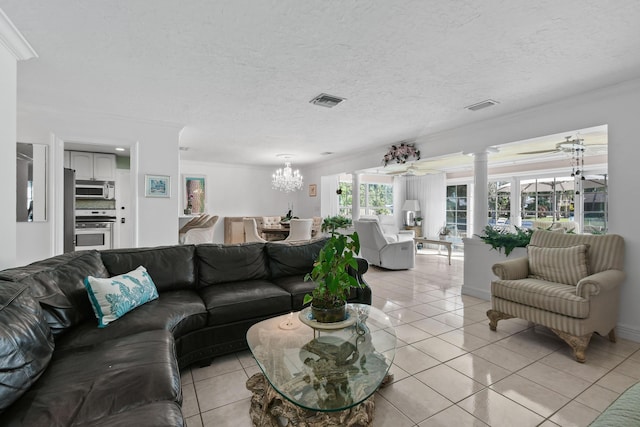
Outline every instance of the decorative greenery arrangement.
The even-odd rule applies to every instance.
[[[345,304],[352,287],[361,287],[362,285],[352,276],[348,272],[348,266],[357,270],[358,266],[355,255],[359,252],[360,248],[359,238],[357,232],[345,235],[336,232],[337,229],[346,228],[352,224],[351,219],[339,216],[325,218],[321,228],[323,232],[329,232],[331,236],[320,252],[311,272],[305,276],[305,281],[313,280],[317,284],[311,295],[306,294],[304,298],[304,305],[313,301],[313,306],[321,308],[338,308]]]
[[[384,156],[382,161],[384,166],[387,166],[390,162],[394,161],[399,164],[404,164],[410,157],[414,157],[415,160],[420,160],[420,151],[416,149],[415,145],[412,143],[402,143],[398,145],[392,145],[388,152]]]
[[[505,255],[507,256],[517,247],[525,247],[529,244],[533,230],[515,227],[516,232],[514,233],[504,230],[497,230],[488,224],[484,229],[484,235],[475,235],[500,253],[504,247]]]

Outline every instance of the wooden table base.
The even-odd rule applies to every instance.
[[[271,386],[262,373],[257,373],[247,380],[246,386],[253,394],[251,400],[250,415],[253,425],[257,427],[280,427],[284,425],[290,425],[304,427],[363,427],[372,425],[375,405],[373,395],[363,402],[347,410],[332,412],[318,412],[307,410],[292,403],[286,399]],[[381,387],[392,381],[392,375],[387,375]],[[286,424],[280,423],[279,419],[285,419],[290,422]]]

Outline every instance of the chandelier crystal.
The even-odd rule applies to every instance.
[[[279,190],[285,192],[290,192],[302,189],[303,183],[303,178],[299,171],[300,170],[292,170],[291,163],[287,160],[284,168],[277,169],[272,176],[272,189]]]

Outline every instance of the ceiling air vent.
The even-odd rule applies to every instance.
[[[334,107],[346,99],[343,98],[322,93],[317,96],[310,101],[309,102],[313,104],[329,108]]]
[[[471,111],[475,111],[490,107],[495,105],[499,102],[489,99],[466,107],[464,108],[467,109]]]

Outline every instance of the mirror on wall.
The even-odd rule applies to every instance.
[[[16,214],[17,222],[42,222],[47,220],[46,215],[47,211],[46,201],[47,181],[46,183],[47,169],[47,145],[41,144],[17,143],[16,194],[17,199],[16,208]]]

